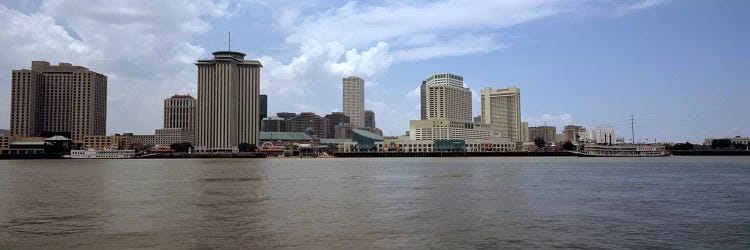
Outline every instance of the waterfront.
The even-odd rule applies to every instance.
[[[77,248],[98,249],[121,248],[318,248],[603,248],[744,248],[750,245],[750,157],[585,158],[565,157],[515,158],[241,159],[77,160],[48,160],[0,161],[0,248]]]

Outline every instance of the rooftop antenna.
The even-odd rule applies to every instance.
[[[228,32],[228,50],[231,51],[231,32]]]

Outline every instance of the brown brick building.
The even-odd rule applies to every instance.
[[[43,132],[70,132],[73,140],[81,141],[87,135],[104,135],[106,131],[107,101],[107,76],[91,71],[87,68],[66,63],[51,65],[45,61],[32,61],[32,69],[12,70],[11,119],[11,136],[36,136]]]

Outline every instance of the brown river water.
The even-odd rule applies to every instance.
[[[188,249],[329,248],[390,249],[564,248],[691,248],[750,249],[750,157],[581,158],[535,157],[531,158],[380,158],[358,159],[199,159],[139,160],[44,160],[0,161],[0,249]]]

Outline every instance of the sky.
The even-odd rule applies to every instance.
[[[630,138],[630,115],[635,116],[636,141],[702,142],[705,137],[750,136],[750,19],[750,1],[736,0],[548,0],[328,1],[246,0],[230,1],[196,0],[183,2],[161,0],[108,1],[104,0],[0,0],[0,80],[0,126],[9,127],[10,109],[11,69],[29,69],[32,60],[74,63],[108,76],[107,134],[129,132],[148,135],[162,126],[163,100],[175,94],[197,94],[195,60],[211,57],[211,52],[228,49],[227,34],[232,32],[231,50],[246,52],[248,59],[259,59],[264,65],[261,75],[261,91],[269,96],[269,113],[311,111],[321,115],[342,110],[341,78],[354,74],[366,80],[365,107],[375,111],[377,125],[387,135],[402,135],[408,128],[408,120],[419,119],[419,83],[432,74],[447,72],[463,75],[465,85],[473,91],[473,114],[480,115],[479,92],[483,87],[504,88],[512,85],[521,88],[521,117],[532,126],[548,124],[561,128],[568,124],[615,127],[617,137]]]

